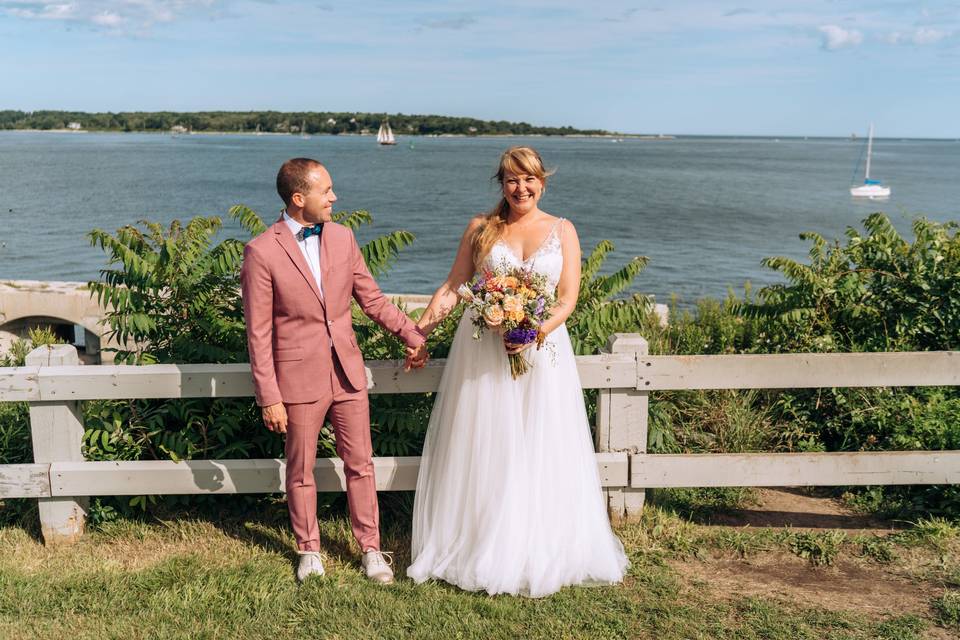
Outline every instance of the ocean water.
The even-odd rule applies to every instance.
[[[802,259],[810,246],[797,237],[801,231],[814,231],[833,239],[874,211],[884,211],[905,234],[919,215],[940,221],[960,219],[960,141],[874,140],[873,175],[893,187],[893,196],[886,202],[854,201],[847,192],[863,144],[840,139],[690,137],[673,140],[622,140],[579,138],[400,138],[396,148],[379,147],[372,137],[201,135],[0,132],[0,279],[95,280],[106,256],[85,237],[92,228],[110,230],[145,219],[165,223],[198,215],[218,215],[226,220],[226,234],[240,235],[225,213],[230,206],[243,202],[272,222],[282,207],[273,184],[280,162],[296,155],[320,159],[330,168],[339,200],[337,210],[368,209],[376,222],[358,231],[360,241],[402,227],[418,238],[380,282],[385,291],[430,294],[446,275],[469,217],[496,204],[498,188],[491,180],[500,153],[511,144],[529,144],[538,149],[549,167],[556,169],[540,207],[575,222],[585,253],[605,238],[616,245],[604,271],[609,272],[636,254],[650,257],[650,265],[638,278],[634,291],[653,294],[662,302],[676,294],[685,304],[703,296],[722,296],[749,281],[755,288],[779,280],[779,275],[760,266],[762,258],[778,254]]]

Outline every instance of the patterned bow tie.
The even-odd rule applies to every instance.
[[[320,237],[322,232],[323,223],[319,223],[312,226],[304,227],[299,231],[297,235],[297,239],[302,241],[314,235]]]

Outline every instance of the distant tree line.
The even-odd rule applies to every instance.
[[[395,133],[401,135],[428,135],[451,134],[474,135],[600,135],[608,133],[602,130],[581,130],[570,127],[541,127],[522,122],[492,121],[448,116],[335,112],[220,111],[200,112],[140,112],[94,113],[63,111],[30,111],[0,110],[0,130],[27,129],[51,130],[71,127],[94,131],[168,131],[172,129],[201,132],[251,132],[260,131],[266,133],[348,134],[375,133],[382,121],[388,120]]]

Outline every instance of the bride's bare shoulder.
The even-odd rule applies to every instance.
[[[476,214],[469,222],[465,230],[465,235],[471,235],[475,233],[484,226],[488,218],[487,214]]]
[[[546,214],[548,222],[550,226],[557,226],[557,230],[562,234],[567,232],[576,233],[576,231],[572,222],[569,218],[555,215],[544,212]]]
[[[579,247],[579,238],[575,227],[570,219],[560,217],[558,225],[557,234],[562,244],[569,247],[575,245]]]

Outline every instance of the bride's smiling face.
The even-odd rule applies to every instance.
[[[536,209],[543,192],[544,186],[542,180],[535,175],[506,173],[503,178],[502,185],[503,195],[512,210],[519,214],[523,214]]]

